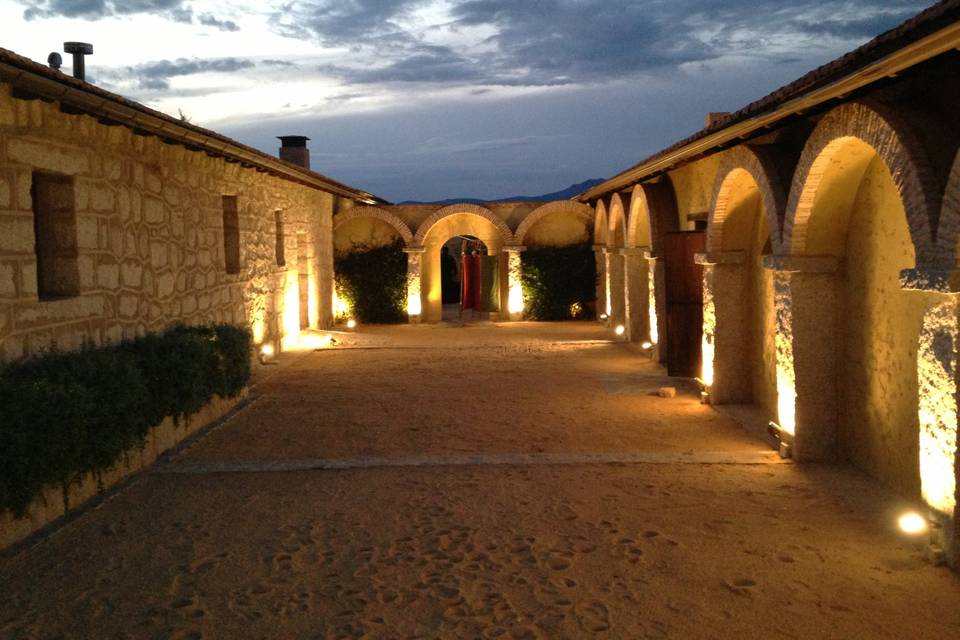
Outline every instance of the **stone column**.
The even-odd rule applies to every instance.
[[[825,461],[835,458],[837,446],[837,415],[836,352],[838,345],[836,325],[838,259],[831,256],[766,256],[763,265],[774,271],[774,301],[777,327],[776,344],[777,363],[778,423],[783,431],[783,442],[790,446],[791,457],[799,461]]]
[[[960,460],[958,453],[958,415],[960,411],[960,369],[957,352],[960,341],[960,272],[954,270],[912,269],[901,272],[901,286],[926,298],[922,301],[926,309],[920,331],[917,356],[919,439],[919,466],[922,497],[930,509],[930,518],[934,524],[931,534],[931,545],[938,556],[941,552],[948,565],[960,569],[960,537],[958,501]]]
[[[619,249],[610,249],[607,253],[608,295],[608,303],[610,322],[610,326],[614,327],[625,324],[625,290],[624,279],[625,273],[624,258]]]
[[[666,290],[665,267],[662,261],[654,251],[645,251],[644,256],[647,262],[648,282],[648,304],[650,341],[652,345],[652,356],[655,361],[662,363],[666,362],[667,356],[666,344],[667,340],[666,311]]]
[[[606,246],[600,245],[594,245],[593,248],[595,256],[597,277],[596,310],[596,314],[598,319],[604,314],[609,315],[607,310],[608,306],[607,301],[608,282],[607,273],[607,250]]]
[[[510,321],[518,321],[523,320],[524,304],[521,275],[522,271],[521,252],[525,251],[527,247],[521,246],[504,246],[502,251],[507,254],[508,276],[508,302],[507,306],[508,316]]]
[[[703,266],[703,309],[702,368],[701,379],[708,388],[711,404],[735,404],[749,401],[751,394],[751,380],[748,362],[750,327],[748,289],[748,275],[744,252],[739,251],[696,253],[695,262]]]
[[[407,276],[407,307],[408,321],[412,324],[416,324],[422,322],[422,305],[421,290],[422,260],[425,250],[423,247],[409,247],[402,250],[407,254],[408,259]]]
[[[627,340],[634,342],[641,342],[649,339],[649,280],[647,262],[644,258],[644,254],[647,248],[626,248],[621,250],[624,263],[624,281],[625,323]]]

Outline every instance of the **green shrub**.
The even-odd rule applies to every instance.
[[[407,257],[400,242],[389,246],[361,250],[337,256],[335,260],[335,276],[338,295],[350,305],[356,320],[366,323],[401,323],[406,321],[406,283]]]
[[[595,257],[591,245],[575,245],[567,247],[554,247],[532,248],[521,254],[522,268],[521,278],[526,317],[537,320],[561,320],[590,317],[589,303],[595,301],[597,279]]]
[[[66,486],[84,473],[110,468],[125,451],[143,442],[150,428],[167,416],[179,417],[194,414],[216,394],[226,397],[236,396],[250,379],[250,332],[231,326],[197,327],[176,326],[162,334],[148,336],[119,345],[97,348],[89,345],[76,352],[50,351],[26,361],[0,367],[0,510],[10,510],[19,516],[44,486]]]

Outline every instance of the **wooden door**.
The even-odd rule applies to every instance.
[[[309,285],[310,287],[308,256],[306,239],[306,235],[302,233],[298,233],[297,238],[297,246],[298,254],[297,263],[298,275],[299,297],[300,326],[301,330],[309,329],[310,325],[309,314]]]
[[[694,263],[694,254],[705,250],[705,233],[701,231],[667,232],[663,239],[663,254],[665,273],[666,304],[667,362],[668,374],[672,376],[695,377],[700,375],[703,312],[702,267]]]

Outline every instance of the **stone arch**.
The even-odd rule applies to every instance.
[[[730,200],[739,178],[747,174],[759,191],[762,204],[767,221],[773,253],[781,254],[781,225],[786,209],[786,194],[776,168],[769,154],[760,149],[744,145],[735,148],[726,155],[718,170],[708,221],[706,246],[708,251],[724,251],[724,223],[728,220]]]
[[[546,217],[554,213],[570,213],[576,215],[585,215],[592,216],[592,211],[589,206],[578,202],[567,200],[562,201],[550,202],[540,206],[529,213],[527,215],[518,226],[514,234],[517,244],[522,245],[529,230]]]
[[[405,222],[396,215],[378,207],[372,206],[363,206],[349,209],[333,216],[333,229],[335,230],[344,223],[354,219],[367,217],[379,219],[394,228],[403,240],[405,245],[410,245],[413,239],[413,235]]]
[[[627,224],[627,236],[626,243],[629,248],[650,247],[652,237],[650,208],[645,189],[641,183],[634,186],[632,191],[629,214]]]
[[[617,248],[624,248],[626,240],[626,211],[620,194],[616,193],[610,197],[610,206],[608,216],[608,226],[607,246]]]
[[[598,200],[596,204],[596,211],[594,221],[594,228],[593,241],[594,245],[601,245],[606,246],[609,233],[609,228],[607,211],[607,207],[603,200]]]
[[[937,242],[937,254],[942,255],[945,267],[952,268],[957,259],[960,239],[960,150],[958,150],[949,175],[944,193],[938,227]]]
[[[513,235],[505,221],[498,217],[490,210],[482,206],[471,204],[454,204],[439,209],[421,223],[413,240],[414,246],[421,246],[429,231],[440,221],[449,216],[459,214],[470,214],[478,216],[491,222],[501,235],[504,245],[511,245],[515,244]]]
[[[783,229],[783,250],[792,255],[804,255],[810,252],[810,231],[816,197],[832,163],[856,141],[864,142],[883,161],[893,180],[905,209],[912,242],[919,262],[940,263],[953,256],[939,256],[934,245],[938,196],[936,180],[929,160],[920,143],[905,123],[884,107],[857,102],[842,105],[827,113],[810,136],[804,148],[792,181]]]
[[[659,238],[666,232],[679,230],[679,223],[675,193],[668,177],[661,182],[636,184],[632,192],[627,227],[626,247],[631,248],[647,247],[655,250],[659,248]]]

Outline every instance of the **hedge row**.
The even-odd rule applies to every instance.
[[[0,510],[10,510],[19,516],[45,486],[67,486],[85,472],[107,470],[129,448],[142,445],[150,428],[169,416],[179,419],[194,414],[214,396],[235,397],[246,385],[250,376],[251,335],[248,330],[226,325],[204,327],[176,326],[163,333],[108,347],[87,346],[76,352],[50,351],[26,361],[0,367]]]
[[[532,248],[521,254],[522,266],[522,283],[526,317],[535,320],[561,320],[587,318],[592,316],[591,303],[595,301],[597,277],[595,256],[591,245],[575,245],[566,247],[554,247]]]
[[[362,249],[335,257],[335,277],[338,294],[349,304],[356,319],[364,323],[401,323],[406,321],[407,286],[407,258],[401,242],[392,245],[370,249]]]

